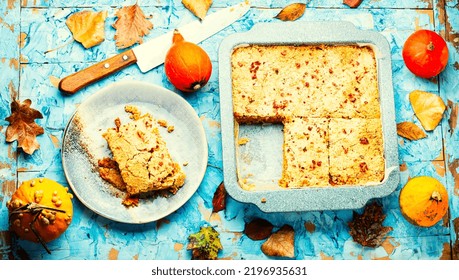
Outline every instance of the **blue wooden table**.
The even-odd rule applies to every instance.
[[[459,102],[459,8],[457,0],[366,0],[356,9],[351,9],[338,1],[327,0],[307,1],[306,13],[297,21],[316,21],[343,20],[351,22],[361,29],[376,30],[386,37],[391,46],[393,77],[397,122],[412,121],[419,124],[409,104],[408,93],[417,89],[439,94],[448,106],[441,124],[424,139],[417,141],[408,141],[400,137],[398,143],[401,180],[396,192],[379,200],[387,216],[383,224],[394,228],[379,248],[367,248],[355,243],[349,233],[348,222],[352,220],[353,210],[282,213],[263,213],[255,206],[238,202],[229,197],[224,211],[212,214],[212,196],[223,179],[219,100],[218,63],[217,49],[221,41],[231,33],[248,31],[255,23],[278,21],[273,18],[286,4],[305,1],[271,0],[251,0],[251,10],[238,21],[200,44],[210,55],[214,71],[210,81],[200,92],[184,95],[176,90],[166,79],[162,65],[143,75],[135,65],[95,84],[70,97],[61,95],[56,86],[59,79],[87,66],[118,53],[113,39],[115,31],[112,27],[116,10],[125,5],[135,4],[134,0],[1,0],[0,8],[0,259],[168,259],[191,259],[191,253],[186,248],[189,234],[197,232],[201,226],[212,225],[219,231],[223,249],[219,254],[220,259],[268,259],[260,249],[261,241],[253,241],[243,233],[245,223],[255,218],[262,218],[271,222],[277,229],[288,223],[295,229],[295,259],[459,259],[459,132],[456,128]],[[7,202],[20,183],[31,178],[48,177],[68,186],[62,168],[60,151],[64,128],[78,105],[97,90],[114,82],[124,80],[141,80],[165,87],[184,96],[200,117],[208,139],[209,155],[207,171],[199,189],[185,205],[172,214],[159,221],[141,225],[117,223],[99,216],[74,199],[74,217],[69,229],[58,239],[48,244],[52,254],[48,254],[40,245],[18,239],[9,232]],[[436,225],[430,228],[417,227],[407,222],[401,215],[398,200],[400,190],[408,179],[418,175],[428,175],[439,179],[448,189],[450,206],[448,215]],[[405,66],[401,56],[401,49],[407,37],[418,28],[434,30],[447,40],[450,56],[449,63],[445,71],[433,81],[415,77]],[[6,117],[10,115],[10,103],[13,98],[21,100],[31,98],[33,107],[43,113],[44,118],[36,122],[45,129],[45,133],[37,138],[42,147],[30,156],[18,151],[15,144],[5,143]],[[108,11],[105,30],[106,40],[98,46],[86,49],[73,39],[64,22],[70,14],[81,10]],[[196,18],[177,0],[137,0],[146,15],[150,15],[154,28],[145,39],[152,38]],[[215,0],[209,13],[238,2],[238,0],[223,1]]]

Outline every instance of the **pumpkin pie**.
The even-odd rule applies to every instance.
[[[231,56],[233,111],[235,120],[239,123],[280,123],[284,124],[283,171],[279,186],[291,188],[363,184],[364,185],[379,182],[384,178],[384,156],[381,118],[375,52],[370,46],[354,45],[243,45],[235,48]]]
[[[173,193],[183,186],[185,181],[186,176],[181,167],[171,156],[167,148],[166,143],[159,132],[157,123],[153,117],[149,114],[141,114],[134,106],[126,106],[126,111],[132,114],[132,121],[122,124],[119,119],[115,120],[116,127],[110,128],[103,134],[113,155],[113,159],[119,168],[120,174],[125,184],[126,191],[130,196],[149,193],[153,191],[168,190]]]

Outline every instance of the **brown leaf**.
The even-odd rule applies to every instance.
[[[398,123],[397,126],[397,134],[400,136],[405,138],[409,140],[418,140],[427,137],[426,133],[420,127],[415,124],[411,122],[405,121],[406,122]]]
[[[418,90],[413,90],[409,95],[409,99],[412,106],[414,112],[425,130],[430,131],[434,129],[438,125],[441,120],[446,107],[441,97],[435,94]]]
[[[79,42],[82,43],[85,48],[89,48],[95,46],[99,44],[105,40],[105,22],[107,15],[107,11],[97,12],[89,11],[85,11],[77,12],[70,15],[66,21],[66,24],[72,33],[74,39]]]
[[[129,47],[137,43],[141,44],[143,41],[143,36],[147,35],[153,27],[153,24],[148,20],[146,18],[141,8],[136,4],[130,6],[126,6],[118,10],[115,14],[118,18],[112,26],[116,29],[115,38],[117,48],[121,49]]]
[[[11,103],[11,115],[5,119],[10,123],[6,131],[6,142],[12,142],[17,140],[18,146],[22,148],[27,154],[31,154],[40,147],[38,142],[36,136],[44,133],[44,129],[35,123],[35,119],[42,119],[43,115],[38,111],[30,107],[31,103],[32,103],[30,99],[26,99],[22,103],[16,100]]]
[[[448,120],[449,127],[451,131],[450,134],[452,135],[457,126],[458,116],[459,111],[459,107],[457,103],[454,103],[450,100],[448,100],[448,106],[451,110],[449,119]]]
[[[218,212],[224,210],[226,207],[226,191],[223,181],[217,188],[214,194],[212,202],[213,208],[213,212],[217,213]]]
[[[350,7],[351,8],[356,8],[364,1],[362,0],[343,0],[343,4],[344,4]]]
[[[392,231],[393,227],[387,227],[381,226],[386,216],[383,212],[382,206],[375,202],[365,207],[363,214],[360,215],[356,212],[353,213],[353,221],[349,222],[350,232],[351,237],[352,236],[353,240],[363,246],[371,247],[375,248],[380,246],[383,242],[388,232]]]
[[[293,228],[288,225],[284,225],[280,230],[274,233],[262,244],[261,249],[264,254],[268,256],[293,258],[295,249],[294,244],[294,235],[295,233]]]
[[[196,16],[202,20],[204,19],[206,15],[208,10],[212,4],[213,0],[182,0],[182,4]]]
[[[302,3],[295,3],[288,5],[281,10],[281,11],[274,17],[283,21],[293,21],[301,17],[304,13],[306,8],[306,4]]]
[[[257,218],[255,218],[250,222],[245,225],[244,232],[250,239],[255,240],[262,240],[267,238],[271,235],[273,227],[273,225],[268,221],[263,219]]]

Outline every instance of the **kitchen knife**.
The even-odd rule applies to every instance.
[[[59,83],[59,90],[65,94],[71,95],[86,86],[120,70],[136,62],[142,72],[146,72],[163,63],[165,59],[165,56],[172,43],[173,30],[167,33],[152,39],[129,50],[125,51],[61,79]],[[228,26],[244,15],[250,9],[250,4],[248,0],[236,5],[228,7],[208,15],[202,20],[196,20],[183,26],[178,29],[188,42],[198,43]]]

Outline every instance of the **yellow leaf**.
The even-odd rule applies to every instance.
[[[115,40],[117,48],[121,49],[129,47],[137,43],[141,44],[143,41],[143,36],[147,35],[153,27],[153,24],[148,20],[146,18],[141,8],[136,4],[130,6],[126,6],[118,10],[115,14],[118,18],[113,26],[116,30],[115,36]]]
[[[432,93],[416,90],[409,94],[409,99],[412,106],[414,112],[419,120],[426,131],[430,131],[434,129],[438,125],[441,120],[446,107],[443,101],[439,96]]]
[[[105,40],[104,30],[105,32],[105,22],[107,15],[107,11],[98,12],[88,11],[77,12],[70,15],[66,21],[66,24],[72,33],[74,39],[82,44],[85,48],[89,48],[97,45]]]
[[[303,3],[293,3],[283,8],[280,12],[280,13],[274,17],[283,21],[293,21],[299,18],[304,14],[306,7],[307,6]]]
[[[397,134],[407,139],[412,140],[418,140],[426,137],[427,136],[425,132],[419,127],[415,124],[411,122],[406,122],[408,121],[397,124]]]
[[[197,17],[203,20],[206,15],[208,10],[212,4],[213,0],[182,0],[182,4],[189,10]]]

